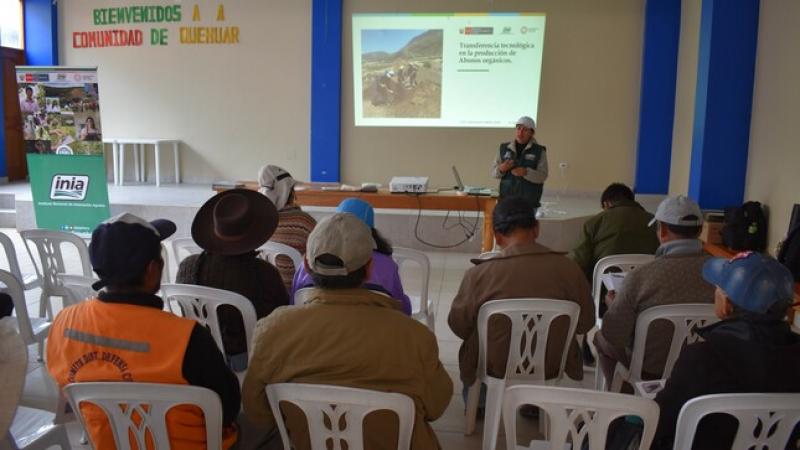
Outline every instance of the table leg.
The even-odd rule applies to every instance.
[[[173,144],[174,159],[175,167],[175,176],[176,184],[181,184],[180,173],[180,169],[179,146],[179,141],[174,141]]]
[[[132,144],[133,148],[133,152],[135,169],[135,182],[141,182],[140,161],[141,145],[136,143]]]
[[[494,247],[494,236],[492,215],[497,202],[497,200],[493,198],[489,198],[484,201],[483,206],[483,211],[484,219],[483,223],[482,242],[481,252],[486,252],[491,251]]]
[[[118,185],[119,175],[119,160],[118,162],[119,145],[115,140],[112,144],[112,155],[113,177],[114,185]]]
[[[120,142],[119,147],[119,181],[118,185],[123,186],[124,184],[124,176],[125,170],[124,172],[125,158],[125,144]]]
[[[141,157],[141,177],[140,181],[143,183],[146,182],[146,145],[144,144],[140,144],[141,148],[140,159]]]
[[[160,145],[157,141],[154,145],[155,168],[156,174],[156,186],[160,188]]]

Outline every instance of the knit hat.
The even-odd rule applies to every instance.
[[[656,221],[672,225],[681,226],[699,226],[703,224],[702,212],[698,204],[690,198],[682,195],[674,197],[669,197],[663,200],[659,205],[653,219],[648,223],[651,227]]]
[[[374,211],[371,205],[362,199],[356,198],[347,198],[338,205],[336,211],[348,213],[355,215],[357,217],[369,227],[374,229]]]
[[[306,260],[312,272],[325,276],[345,276],[365,266],[371,260],[375,243],[373,239],[371,230],[364,221],[349,213],[338,213],[319,222],[309,236],[307,243]],[[335,257],[339,260],[338,264],[322,263],[317,259],[325,254]]]
[[[788,269],[773,258],[754,252],[743,252],[730,259],[714,258],[707,261],[703,268],[703,278],[707,281],[718,286],[725,292],[732,303],[744,310],[761,314],[766,313],[775,303],[784,302],[788,305],[793,297],[794,278]]]
[[[269,198],[278,210],[283,209],[286,205],[296,183],[293,177],[286,171],[280,167],[272,165],[268,165],[261,168],[259,172],[259,192]]]
[[[160,257],[161,251],[160,242],[169,237],[176,231],[176,225],[171,221],[164,219],[159,219],[149,222],[132,214],[125,212],[113,217],[102,223],[93,231],[92,238],[89,248],[89,253],[92,267],[100,279],[91,286],[96,290],[110,284],[131,282],[140,277],[149,263]]]

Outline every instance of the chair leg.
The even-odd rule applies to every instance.
[[[471,435],[475,432],[481,385],[481,381],[478,379],[468,390],[465,416],[465,435]]]
[[[44,338],[40,338],[42,339],[38,341],[37,347],[38,349],[38,354],[37,361],[39,362],[43,362],[44,342]]]
[[[487,390],[485,411],[482,450],[495,450],[502,414],[502,404],[505,386],[505,380],[487,377]]]

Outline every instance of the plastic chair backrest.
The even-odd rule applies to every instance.
[[[196,243],[195,243],[191,237],[183,237],[181,238],[175,238],[171,240],[171,244],[176,265],[180,266],[181,261],[186,257],[194,254],[198,254],[202,252],[202,248]],[[187,254],[182,256],[182,253],[186,253]]]
[[[478,257],[478,259],[484,260],[493,258],[501,255],[503,253],[499,251],[488,251],[481,253]]]
[[[276,256],[283,255],[288,257],[291,259],[295,269],[296,270],[303,266],[303,256],[294,248],[288,245],[272,241],[268,241],[261,246],[257,250],[261,254],[263,258],[273,265],[276,265]]]
[[[800,421],[800,393],[739,393],[737,394],[717,394],[698,397],[688,401],[681,409],[677,423],[674,446],[675,450],[691,448],[699,423],[703,417],[709,414],[724,413],[738,419],[739,425],[731,450],[760,449],[785,449],[793,431]]]
[[[4,292],[11,296],[18,326],[19,333],[26,345],[30,345],[37,342],[31,323],[31,318],[28,312],[27,306],[22,285],[20,281],[16,276],[9,272],[4,270],[0,270],[0,282],[6,285]]]
[[[516,385],[506,389],[503,401],[503,419],[508,450],[516,450],[517,437],[516,426],[518,408],[523,405],[535,405],[546,412],[550,426],[549,433],[549,448],[556,449],[570,448],[577,449],[583,448],[600,449],[606,448],[606,442],[610,423],[618,418],[628,416],[638,416],[644,423],[643,434],[638,449],[649,449],[655,433],[659,416],[659,406],[653,400],[622,394],[595,391],[591,390],[528,385]],[[587,439],[589,447],[581,447]]]
[[[71,292],[74,301],[76,302],[95,297],[97,293],[92,286],[93,282],[99,281],[95,278],[82,276],[83,275],[59,274],[57,276],[63,286]]]
[[[11,238],[4,233],[0,232],[0,245],[2,245],[9,266],[8,271],[18,278],[24,287],[24,278],[20,268],[19,261],[17,256],[15,247]]]
[[[213,391],[201,387],[170,384],[119,382],[84,382],[69,384],[63,388],[73,410],[78,412],[81,404],[86,403],[94,404],[106,414],[118,450],[147,449],[146,438],[151,436],[155,449],[171,449],[166,422],[166,415],[171,408],[178,405],[194,405],[202,410],[206,427],[206,448],[219,449],[222,445],[222,408],[219,396]],[[77,414],[82,426],[86,429],[85,421],[81,414]],[[135,447],[131,445],[131,437],[135,443]]]
[[[4,406],[0,410],[0,443],[5,438],[14,418],[14,414],[21,397],[26,376],[26,370],[28,361],[26,344],[15,326],[13,318],[7,317],[0,319],[0,353],[0,388],[0,400]],[[7,274],[9,272],[1,271]]]
[[[162,283],[168,283],[173,281],[170,274],[169,265],[169,261],[170,261],[168,253],[167,248],[163,241],[161,243],[161,256],[163,261],[162,278]]]
[[[407,395],[336,386],[292,383],[279,383],[265,386],[270,406],[276,419],[283,443],[285,448],[291,448],[291,442],[279,406],[281,402],[287,402],[298,406],[307,417],[311,450],[327,450],[327,441],[332,441],[332,450],[342,450],[344,442],[348,450],[363,450],[363,425],[364,417],[374,410],[390,410],[397,414],[399,426],[398,450],[409,450],[414,423],[415,413],[415,404]],[[342,417],[345,424],[341,430]]]
[[[654,259],[654,255],[648,254],[619,254],[605,257],[600,259],[596,264],[593,270],[592,283],[592,295],[595,305],[595,310],[599,311],[600,298],[603,284],[600,280],[600,276],[606,273],[611,269],[617,269],[622,272],[629,272],[646,263],[650,262]]]
[[[221,352],[225,353],[217,311],[218,307],[222,305],[230,305],[238,309],[242,317],[246,335],[246,341],[249,348],[257,320],[256,313],[253,305],[246,297],[230,291],[195,285],[181,284],[161,284],[162,297],[165,302],[176,301],[180,304],[183,316],[195,320],[209,329]]]
[[[429,313],[428,294],[429,289],[431,268],[429,259],[425,253],[418,250],[400,247],[394,247],[392,257],[400,269],[405,262],[411,262],[417,264],[420,268],[422,272],[422,283],[420,288],[419,309],[419,313],[426,315]]]
[[[486,361],[489,317],[496,314],[507,316],[511,321],[510,345],[506,364],[505,379],[542,383],[546,381],[545,368],[546,348],[551,324],[556,318],[564,316],[569,317],[569,326],[561,356],[557,379],[563,376],[569,347],[574,338],[580,307],[577,303],[561,300],[534,298],[493,300],[485,303],[480,307],[478,318],[478,336],[479,344],[478,375],[484,378],[488,377]]]
[[[37,229],[19,231],[22,237],[35,268],[42,281],[42,289],[47,295],[69,297],[69,291],[65,289],[58,279],[57,274],[66,272],[62,250],[62,245],[66,243],[74,246],[77,250],[81,266],[81,276],[92,277],[92,271],[88,249],[86,241],[80,237],[71,233],[51,230]],[[30,248],[29,241],[35,245],[41,266],[37,265]]]

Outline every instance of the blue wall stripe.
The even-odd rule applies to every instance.
[[[313,0],[312,9],[312,36],[310,148],[311,180],[333,182],[340,181],[340,141],[341,119],[341,62],[342,40],[342,0]]]
[[[26,64],[33,66],[51,66],[58,65],[58,39],[57,16],[57,7],[52,0],[24,0],[25,48]]]
[[[4,80],[4,70],[0,70],[0,177],[8,177],[6,155],[5,119],[4,106],[4,93],[2,88]]]
[[[635,182],[635,191],[639,193],[654,194],[667,194],[669,187],[673,126],[674,118],[678,52],[680,31],[681,0],[648,0],[645,9],[645,26],[642,65],[640,103]]]
[[[743,203],[748,155],[758,31],[759,0],[703,0],[700,35],[700,42],[689,190],[689,194],[698,201],[703,208],[719,208]]]

